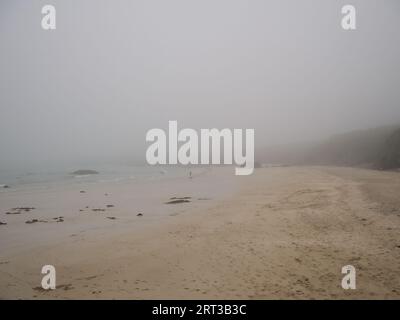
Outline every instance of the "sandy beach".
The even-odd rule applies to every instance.
[[[234,176],[231,167],[213,169],[192,179],[182,178],[154,183],[137,184],[133,182],[86,186],[83,190],[72,187],[28,192],[8,192],[0,194],[0,221],[7,224],[0,225],[0,298],[5,299],[232,299],[400,299],[400,236],[400,173],[336,167],[280,167],[256,169],[252,176],[242,177]],[[57,272],[57,289],[48,291],[40,289],[42,265],[53,264]],[[350,264],[357,269],[357,290],[342,290],[341,267]],[[22,206],[35,208],[27,210],[14,208]],[[188,200],[175,203],[166,204],[175,200]]]

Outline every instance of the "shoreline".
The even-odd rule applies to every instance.
[[[155,223],[166,218],[171,214],[181,214],[183,206],[177,205],[166,205],[170,198],[177,197],[190,197],[191,208],[195,207],[204,208],[229,195],[235,191],[235,179],[229,174],[230,168],[214,168],[197,173],[192,179],[185,177],[173,177],[156,180],[130,180],[105,183],[92,183],[69,185],[62,185],[51,189],[43,188],[10,192],[0,194],[0,221],[7,224],[1,226],[0,241],[0,257],[19,250],[26,251],[37,246],[66,241],[70,235],[106,230],[113,224],[112,232],[127,229],[135,231],[145,225]],[[33,209],[13,212],[13,208],[27,207]],[[63,221],[57,224],[60,217]],[[138,217],[139,212],[143,215]]]

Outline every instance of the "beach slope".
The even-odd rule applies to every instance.
[[[279,167],[257,169],[250,177],[237,177],[240,186],[229,196],[206,205],[196,205],[195,201],[170,205],[162,204],[172,210],[166,218],[145,223],[137,218],[135,228],[117,228],[118,220],[97,232],[87,233],[83,232],[62,241],[34,246],[24,252],[8,250],[0,258],[0,298],[59,299],[91,299],[108,298],[131,299],[360,299],[368,298],[387,299],[400,299],[400,173],[349,168],[326,167]],[[42,276],[39,271],[44,264],[53,264],[57,271],[57,290],[45,291],[39,288]],[[341,286],[343,275],[340,270],[346,265],[352,265],[356,268],[357,290],[344,290]]]

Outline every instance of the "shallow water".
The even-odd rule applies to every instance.
[[[206,169],[172,166],[151,166],[105,165],[101,165],[83,169],[97,170],[98,174],[76,175],[71,173],[82,168],[72,168],[68,167],[48,170],[0,172],[0,192],[14,192],[18,190],[43,189],[49,189],[60,186],[79,185],[83,185],[100,183],[119,182],[134,180],[143,181],[168,179],[189,176],[190,172],[198,174]],[[6,185],[10,188],[5,188]]]

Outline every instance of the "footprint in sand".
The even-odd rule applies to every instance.
[[[75,288],[71,285],[73,284],[63,284],[55,287],[57,288],[55,289],[63,289],[65,291],[71,290]]]
[[[63,289],[65,291],[71,290],[75,288],[71,286],[73,285],[71,284],[63,284],[56,286],[56,289]],[[54,291],[52,290],[44,289],[40,286],[32,288],[32,289],[39,292],[45,292]]]

